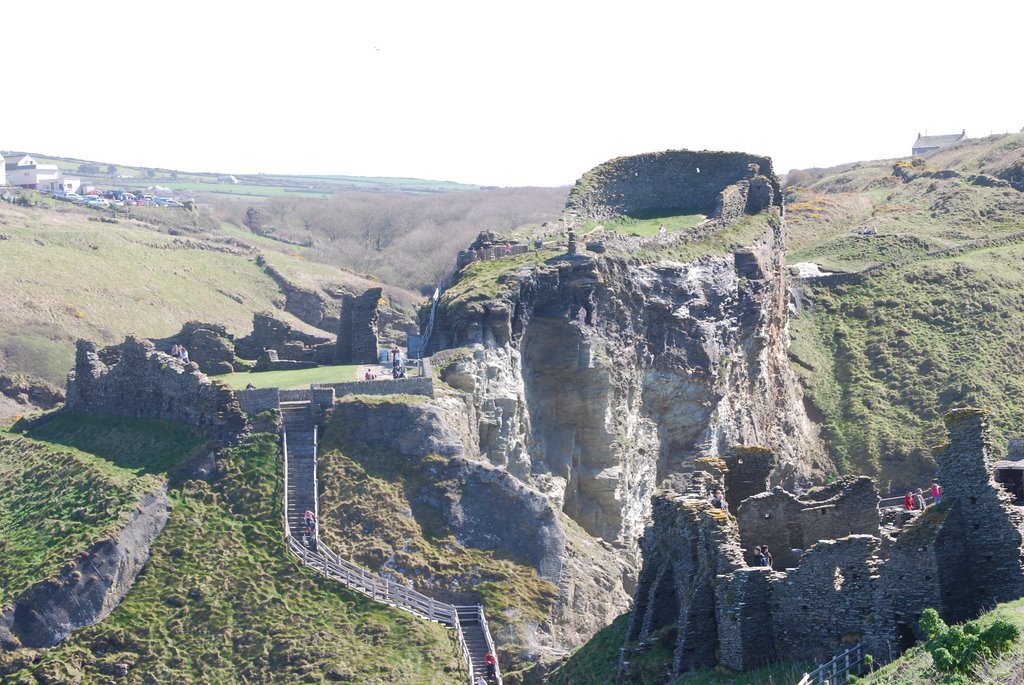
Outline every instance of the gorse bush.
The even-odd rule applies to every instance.
[[[947,626],[935,609],[929,608],[924,611],[919,625],[927,637],[924,648],[930,654],[937,669],[955,676],[968,673],[982,661],[1006,651],[1019,638],[1019,628],[1003,619],[998,619],[987,628],[983,630],[978,622],[972,621],[959,626]],[[950,682],[969,682],[961,678],[952,678]]]

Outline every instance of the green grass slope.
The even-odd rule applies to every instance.
[[[726,669],[701,669],[672,678],[671,673],[674,644],[677,636],[673,629],[654,636],[639,650],[633,649],[637,645],[628,645],[624,658],[626,665],[620,668],[623,655],[622,650],[629,623],[629,614],[623,614],[568,657],[553,671],[547,681],[548,685],[606,685],[610,683],[629,683],[633,685],[789,685],[797,682],[807,670],[801,665],[774,665],[742,673],[734,673]]]
[[[958,682],[949,675],[936,669],[931,656],[921,645],[906,651],[904,655],[875,672],[857,681],[862,685],[952,685]],[[1024,641],[1018,640],[1009,651],[983,664],[958,683],[976,683],[980,685],[1003,685],[1020,682],[1024,675]],[[976,622],[984,629],[998,619],[1006,620],[1024,632],[1024,598],[1015,601],[997,605],[993,610],[979,617]]]
[[[64,564],[96,542],[108,538],[127,523],[136,503],[143,495],[160,487],[158,479],[121,469],[104,460],[76,450],[0,432],[0,559],[0,607],[8,605],[32,585],[56,575]]]
[[[413,462],[398,454],[348,443],[337,425],[329,425],[323,435],[320,454],[321,514],[324,540],[334,551],[364,566],[410,582],[422,592],[460,604],[484,604],[492,632],[501,633],[506,654],[521,654],[519,640],[526,641],[530,627],[544,622],[559,592],[556,586],[539,578],[535,569],[497,551],[468,547],[459,542],[436,511],[422,502],[434,497],[448,497],[447,490],[459,487],[457,482],[437,482],[437,473],[443,471],[447,459],[436,456]],[[423,399],[411,396],[394,396],[385,398],[367,397],[350,400],[372,404],[415,402]]]
[[[60,203],[49,206],[28,208],[0,203],[0,362],[0,373],[33,375],[60,387],[73,362],[74,340],[85,337],[103,344],[119,343],[129,332],[149,337],[165,337],[179,330],[184,322],[195,320],[224,324],[233,334],[244,335],[251,331],[253,312],[274,311],[276,316],[301,329],[310,328],[283,310],[285,299],[278,284],[257,264],[251,243],[225,231],[215,222],[189,219],[185,211],[151,208],[150,217],[137,212],[139,219],[119,218],[117,224],[100,223],[101,212]],[[311,268],[294,246],[264,246],[269,261],[285,274],[303,273],[302,286],[333,292],[346,283],[365,289],[367,280],[323,264]]]
[[[262,433],[240,447],[223,452],[218,458],[219,479],[211,483],[186,479],[172,488],[173,509],[168,525],[155,542],[149,564],[119,607],[102,623],[77,631],[61,646],[47,650],[23,650],[0,656],[0,683],[108,683],[120,663],[128,668],[120,683],[312,683],[331,682],[440,684],[461,682],[456,648],[446,629],[371,602],[298,565],[285,551],[281,530],[281,479],[276,436]]]
[[[792,354],[805,383],[808,397],[819,411],[831,449],[846,470],[876,476],[883,490],[921,485],[935,471],[928,447],[944,438],[939,416],[958,405],[983,406],[991,410],[996,449],[1003,449],[1008,438],[1024,434],[1024,342],[1024,193],[1009,187],[982,186],[970,179],[974,175],[1003,176],[1024,158],[1024,134],[972,141],[922,161],[858,165],[819,179],[804,189],[789,189],[788,231],[789,263],[814,261],[827,270],[866,271],[856,282],[826,283],[815,280],[795,282],[807,297],[808,307],[791,320]],[[874,228],[879,235],[867,237],[856,234],[863,224]],[[951,168],[961,175],[934,174]],[[894,169],[911,177],[893,176]]]

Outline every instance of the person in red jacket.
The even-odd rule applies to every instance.
[[[905,509],[909,511],[914,509],[914,500],[912,492],[907,492],[904,499],[904,505]]]
[[[484,656],[484,662],[486,669],[488,679],[492,679],[495,677],[496,665],[496,656],[490,651]]]

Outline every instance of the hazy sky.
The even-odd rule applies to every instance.
[[[298,173],[405,176],[495,185],[560,185],[573,183],[585,170],[612,157],[671,148],[738,150],[772,156],[778,171],[908,155],[916,134],[967,132],[972,138],[1024,128],[1021,52],[1024,6],[1021,2],[815,2],[671,1],[361,2],[119,2],[68,2],[4,2],[0,15],[7,37],[0,100],[0,149],[192,171]]]

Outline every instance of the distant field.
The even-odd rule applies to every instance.
[[[106,172],[111,164],[33,154],[39,162],[54,164],[70,175],[78,177],[101,188],[143,189],[157,185],[179,190],[245,197],[274,197],[278,196],[320,198],[347,191],[376,191],[426,193],[479,190],[481,186],[454,182],[400,177],[370,177],[339,175],[321,175],[235,174],[238,184],[218,180],[229,173],[201,173],[116,165],[114,177]],[[80,174],[76,171],[82,163],[99,168],[99,174]],[[133,178],[114,178],[118,175],[129,175]]]

